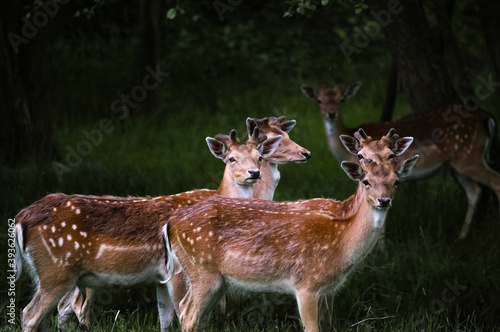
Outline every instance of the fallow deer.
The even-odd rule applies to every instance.
[[[296,143],[290,139],[289,134],[296,124],[296,120],[291,120],[285,121],[285,116],[274,117],[258,119],[254,118],[247,118],[246,123],[249,137],[257,127],[259,130],[260,134],[268,138],[272,137],[281,136],[282,138],[280,145],[273,154],[263,159],[260,167],[261,177],[253,187],[253,198],[268,200],[272,200],[280,178],[280,174],[277,167],[281,164],[298,163],[306,163],[311,157],[311,152]],[[173,277],[171,281],[172,291],[171,296],[176,312],[179,313],[179,303],[186,293],[188,289],[188,283],[185,275],[179,274]],[[225,296],[221,301],[221,310],[225,312]]]
[[[206,139],[211,152],[227,164],[219,190],[196,190],[169,196],[151,197],[127,197],[50,194],[16,214],[16,261],[20,263],[22,255],[38,287],[35,296],[23,311],[22,320],[23,331],[34,332],[61,298],[67,294],[68,299],[60,304],[60,316],[63,329],[69,304],[89,293],[85,288],[100,288],[112,285],[130,286],[146,283],[155,284],[157,288],[157,297],[162,331],[166,331],[172,319],[173,309],[167,286],[162,283],[167,277],[164,265],[166,260],[161,231],[168,215],[180,207],[197,203],[217,194],[229,197],[252,197],[252,186],[260,177],[259,169],[262,158],[269,156],[275,151],[281,141],[280,135],[261,142],[257,127],[246,144],[240,144],[233,129],[229,135],[220,135]],[[80,318],[88,316],[86,311],[90,308],[91,295],[80,303]],[[16,281],[23,270],[19,264]]]
[[[278,136],[282,137],[281,142],[276,150],[261,161],[260,168],[260,179],[254,185],[254,198],[268,199],[272,199],[279,180],[279,172],[277,172],[277,164],[291,163],[299,163],[307,161],[310,157],[310,152],[306,149],[300,146],[290,139],[289,134],[296,124],[296,120],[291,120],[285,121],[284,116],[277,118],[273,117],[260,119],[247,118],[247,125],[248,137],[252,136],[256,127],[258,127],[260,134],[259,141]],[[72,293],[68,293],[60,302],[58,306],[59,316],[59,324],[60,330],[65,331],[66,322],[73,312],[75,313],[82,326],[88,327],[90,323],[89,308],[89,304],[90,300],[85,300],[92,297],[92,291],[88,289],[86,296],[77,289]],[[187,290],[187,285],[184,277],[179,275],[172,279],[169,285],[170,289],[170,296],[176,312],[178,312],[178,304]],[[243,198],[248,196],[249,191],[242,187],[239,192],[229,193],[224,191],[223,188],[230,188],[233,186],[225,180],[219,187],[218,194],[230,197],[239,197]],[[224,139],[219,136],[218,138],[230,145],[231,141],[226,138]],[[209,196],[216,194],[216,191],[204,191]],[[222,301],[221,306],[223,311],[225,307],[225,301]],[[224,145],[213,148],[215,149],[223,149]],[[224,178],[228,179],[233,177],[226,175]]]
[[[414,137],[415,141],[405,155],[419,154],[421,156],[412,173],[406,180],[419,180],[427,178],[435,174],[445,165],[449,166],[457,182],[465,191],[468,202],[468,210],[457,240],[462,240],[467,236],[477,205],[482,190],[480,184],[490,187],[495,192],[500,205],[500,175],[488,165],[491,145],[496,135],[496,124],[492,115],[480,109],[472,110],[462,105],[453,105],[420,114],[412,114],[397,120],[387,122],[363,124],[359,125],[374,135],[379,135],[393,127]],[[324,122],[328,143],[331,151],[338,160],[354,159],[341,146],[339,136],[344,134],[351,135],[356,130],[345,126],[342,117],[342,103],[357,92],[362,83],[356,83],[343,90],[338,84],[332,88],[322,88],[317,91],[307,86],[302,86],[303,93],[309,98],[316,100],[319,104]]]
[[[279,135],[283,137],[280,147],[274,154],[264,159],[261,165],[261,178],[254,186],[254,190],[253,197],[266,200],[273,200],[274,194],[280,179],[280,173],[277,166],[281,164],[298,163],[304,163],[311,159],[311,152],[300,146],[289,138],[289,134],[296,124],[295,120],[284,121],[285,116],[273,117],[260,119],[252,118],[247,118],[246,122],[249,135],[252,133],[254,128],[258,127],[261,133],[269,137],[273,137]]]
[[[398,178],[408,175],[419,156],[400,162],[394,156],[402,153],[409,144],[399,144],[392,130],[378,142],[369,137],[358,139],[346,136],[342,138],[348,150],[361,156],[359,164],[348,161],[341,162],[342,167],[350,178],[359,182],[356,193],[343,202],[326,199],[316,199],[293,202],[278,202],[257,200],[231,199],[215,196],[195,206],[178,209],[169,218],[163,230],[168,259],[167,270],[170,276],[179,273],[187,273],[191,287],[181,303],[181,323],[184,331],[206,330],[210,309],[230,287],[253,291],[263,291],[289,293],[296,297],[302,322],[307,332],[318,332],[318,298],[324,294],[334,293],[374,246],[393,199]]]

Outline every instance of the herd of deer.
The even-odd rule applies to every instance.
[[[35,331],[49,328],[51,311],[57,306],[59,331],[66,331],[69,318],[75,313],[83,329],[90,329],[90,310],[96,289],[115,285],[130,286],[148,283],[156,286],[161,330],[165,332],[176,314],[184,331],[206,330],[210,311],[223,297],[228,288],[292,294],[296,298],[303,326],[307,332],[319,332],[319,321],[327,314],[321,300],[323,296],[333,294],[373,247],[382,233],[387,213],[400,180],[421,179],[436,173],[443,165],[448,165],[467,195],[469,206],[459,238],[466,237],[481,191],[480,184],[491,187],[500,201],[500,176],[488,164],[491,142],[496,136],[494,119],[484,111],[470,112],[457,105],[418,115],[412,115],[393,122],[363,124],[359,130],[344,127],[341,113],[341,102],[355,94],[360,86],[359,82],[343,90],[338,86],[317,91],[309,87],[301,87],[305,95],[319,102],[331,151],[342,162],[341,167],[351,179],[359,182],[355,194],[346,200],[314,199],[284,202],[272,201],[280,176],[277,165],[307,162],[312,154],[291,140],[289,134],[296,124],[294,120],[285,121],[284,117],[257,119],[248,118],[246,122],[249,138],[245,144],[240,143],[233,129],[229,136],[220,134],[206,140],[212,154],[226,163],[223,179],[217,190],[200,189],[169,196],[149,197],[127,197],[50,194],[16,214],[16,254],[17,280],[21,274],[23,261],[37,285],[36,295],[22,312],[22,331]],[[391,127],[411,136],[400,138]]]

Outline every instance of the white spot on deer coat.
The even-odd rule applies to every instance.
[[[78,214],[80,214],[81,210],[80,212],[80,209],[76,209],[75,213]]]
[[[69,242],[72,238],[72,236],[71,235],[67,235],[67,239]]]
[[[73,230],[76,230],[77,229],[77,225],[75,224],[73,224],[72,227]]]
[[[80,232],[80,235],[84,236],[82,237],[87,237],[87,233],[85,232]],[[72,225],[75,226],[77,225]],[[76,230],[76,227],[75,228]]]
[[[51,232],[54,233],[55,233],[56,229],[55,226],[52,226],[51,228]]]
[[[75,241],[75,249],[79,249],[80,246],[78,242]]]
[[[59,246],[62,246],[64,242],[64,240],[61,236],[58,241]]]
[[[66,225],[66,222],[62,222],[61,225],[63,227],[67,226]]]

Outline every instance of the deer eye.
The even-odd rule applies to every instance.
[[[232,157],[230,157],[229,160],[230,163],[232,163],[236,162],[236,159]]]
[[[388,156],[389,161],[390,160],[395,158],[396,157],[395,154],[392,154]]]
[[[370,186],[370,184],[368,180],[363,180],[362,183],[366,186]]]
[[[397,179],[394,184],[394,186],[398,186],[400,183],[399,179],[398,181]]]
[[[360,154],[357,155],[358,159],[362,160],[360,159],[364,159],[364,157]]]
[[[263,160],[263,157],[261,155],[259,158],[259,162]]]

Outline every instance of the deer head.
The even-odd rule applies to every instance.
[[[384,209],[391,206],[397,184],[399,183],[399,177],[403,177],[408,175],[415,164],[418,160],[418,155],[404,161],[398,161],[397,157],[406,151],[413,141],[412,137],[399,138],[394,129],[390,130],[387,135],[383,136],[380,140],[374,140],[365,133],[363,129],[359,129],[353,137],[346,135],[341,135],[340,139],[348,151],[359,158],[360,164],[346,161],[342,162],[341,166],[349,177],[354,180],[358,180],[365,186],[367,193],[367,199],[372,207],[380,209]]]
[[[236,131],[232,129],[229,135],[218,134],[213,138],[207,136],[206,141],[211,152],[214,156],[224,161],[227,165],[224,177],[226,177],[226,172],[233,181],[242,186],[252,186],[260,177],[260,164],[263,158],[271,156],[278,147],[282,139],[280,135],[266,139],[268,138],[260,134],[259,128],[254,128],[252,134],[246,144],[241,144],[236,135]]]
[[[314,88],[304,85],[302,85],[301,89],[305,96],[318,102],[320,107],[321,112],[324,119],[330,121],[334,122],[340,117],[342,105],[345,100],[355,95],[361,86],[361,82],[357,82],[344,89],[337,85],[332,88],[320,88],[317,92]]]
[[[285,121],[285,116],[274,117],[258,119],[254,118],[247,118],[246,123],[249,136],[251,135],[255,128],[259,128],[261,135],[268,137],[282,136],[282,140],[280,145],[272,155],[266,158],[267,162],[274,164],[301,163],[308,161],[311,157],[311,152],[296,143],[290,139],[289,134],[296,124],[296,120],[291,120]]]

